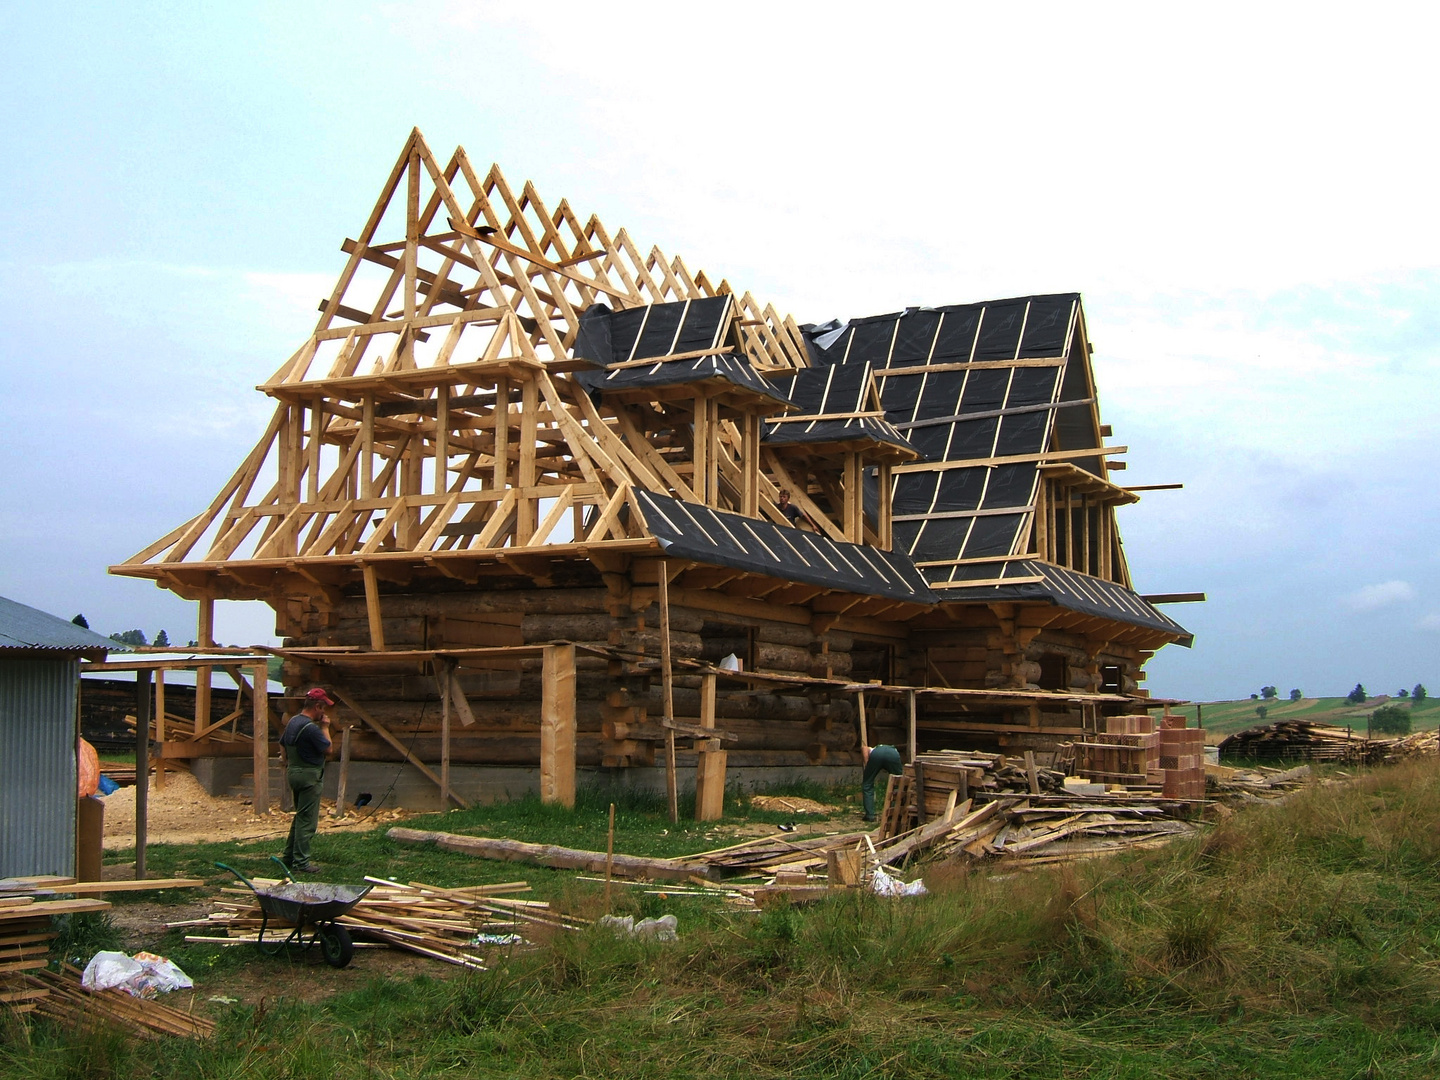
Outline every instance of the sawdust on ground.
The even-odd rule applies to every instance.
[[[248,840],[287,836],[292,815],[275,809],[265,815],[253,814],[249,799],[242,796],[211,796],[189,772],[167,772],[163,789],[151,778],[147,816],[147,840],[151,843],[181,844]],[[105,803],[105,850],[132,848],[135,841],[135,787],[123,787],[101,800]],[[387,809],[371,814],[349,810],[343,819],[333,819],[333,801],[322,802],[320,832],[337,829],[366,830],[388,825],[406,816],[404,811]]]
[[[842,808],[827,805],[813,800],[799,797],[756,795],[751,798],[751,806],[759,810],[801,814],[833,814]]]

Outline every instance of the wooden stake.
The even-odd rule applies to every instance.
[[[575,645],[548,645],[543,649],[542,670],[540,787],[542,802],[574,807],[576,787],[576,698]]]
[[[195,711],[195,731],[199,732],[211,724],[211,709],[212,667],[200,667],[196,672]],[[197,635],[198,645],[203,648],[214,647],[213,633],[214,607],[215,601],[213,596],[200,599],[197,626]]]
[[[858,716],[860,731],[860,742],[862,746],[869,746],[868,737],[865,698],[864,692],[862,691],[857,693]]]
[[[671,658],[670,623],[668,596],[668,561],[661,559],[658,566],[662,675],[664,703],[664,718],[673,721],[673,678]],[[669,818],[672,823],[678,822],[678,801],[674,730],[666,728],[666,771]]]
[[[909,689],[906,694],[907,700],[908,722],[908,760],[913,763],[916,757],[917,749],[917,696],[914,689]]]
[[[155,670],[155,742],[163,746],[165,735],[165,695],[164,668]],[[155,755],[156,787],[163,790],[165,784],[165,765],[162,757]]]
[[[1024,757],[1030,793],[1036,795],[1041,794],[1038,778],[1035,755],[1033,751],[1025,750]]]
[[[450,681],[447,677],[439,680],[441,687],[441,700],[442,706],[441,729],[440,809],[442,813],[448,812],[450,800],[451,734],[451,696],[449,692]]]
[[[612,880],[614,849],[615,805],[612,801],[609,807],[609,815],[605,869],[605,903],[607,915],[612,911]]]
[[[256,664],[252,670],[253,729],[252,744],[253,782],[252,811],[257,814],[266,814],[269,810],[269,749],[268,670],[266,665]]]
[[[136,810],[135,833],[135,876],[138,881],[146,876],[146,850],[148,822],[149,764],[150,752],[149,737],[151,700],[150,696],[151,672],[147,669],[136,672],[136,780],[135,803]]]
[[[351,754],[351,725],[347,724],[341,729],[341,744],[340,767],[337,788],[336,804],[333,816],[341,819],[345,813],[345,804],[347,793]]]

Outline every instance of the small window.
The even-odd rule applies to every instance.
[[[1038,685],[1041,689],[1062,691],[1068,688],[1068,663],[1066,657],[1060,654],[1052,653],[1045,653],[1039,659],[1040,669]]]
[[[1121,695],[1123,684],[1123,669],[1118,665],[1104,665],[1101,669],[1101,692]]]

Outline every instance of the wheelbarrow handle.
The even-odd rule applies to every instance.
[[[270,859],[280,868],[282,876],[282,880],[293,882],[294,880],[290,870],[283,860],[277,856],[271,855]]]
[[[217,868],[228,871],[249,887],[252,891],[258,894],[259,890],[255,884],[251,880],[238,870],[227,864],[218,861],[213,864]]]

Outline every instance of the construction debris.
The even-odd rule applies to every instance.
[[[68,878],[39,877],[3,880],[0,884],[0,1002],[18,1014],[33,1012],[49,993],[47,986],[33,980],[33,975],[46,967],[49,944],[57,935],[51,928],[51,916],[108,910],[111,905],[104,900],[84,899],[52,900],[31,895],[27,890],[52,887],[70,882]]]
[[[1286,720],[1255,727],[1230,735],[1219,744],[1221,759],[1334,761],[1355,764],[1374,763],[1383,757],[1389,744],[1386,740],[1370,740],[1355,734],[1351,729],[1325,725],[1303,720]]]
[[[24,978],[27,988],[38,995],[31,1004],[35,1012],[69,1027],[76,1027],[101,1021],[115,1025],[143,1038],[157,1038],[165,1035],[208,1039],[214,1032],[215,1022],[153,1000],[138,1000],[119,988],[92,992],[81,987],[81,973],[67,963],[59,973],[41,969]]]
[[[1243,769],[1217,765],[1207,765],[1205,769],[1208,789],[1211,795],[1223,801],[1242,802],[1271,801],[1279,799],[1313,782],[1312,769],[1307,765],[1285,770],[1262,766],[1251,769]]]
[[[809,799],[798,797],[791,797],[756,795],[751,798],[750,803],[751,807],[759,810],[795,814],[823,814],[831,812],[833,808]]]
[[[509,894],[528,892],[531,887],[523,881],[449,889],[417,882],[405,883],[367,876],[375,887],[346,914],[334,920],[357,939],[357,945],[386,945],[463,967],[485,970],[485,957],[477,950],[493,944],[523,942],[527,932],[573,929],[588,924],[586,920],[553,911],[547,901],[512,899]],[[244,896],[243,900],[222,899],[208,918],[171,923],[167,926],[191,930],[184,940],[226,945],[257,944],[264,914],[249,888],[226,887],[221,894]],[[282,942],[290,927],[271,921],[265,926],[265,944]],[[275,879],[253,878],[258,886],[279,884]]]
[[[1393,763],[1408,757],[1440,755],[1440,729],[1416,733],[1388,742],[1384,750],[1384,760],[1388,763]]]

